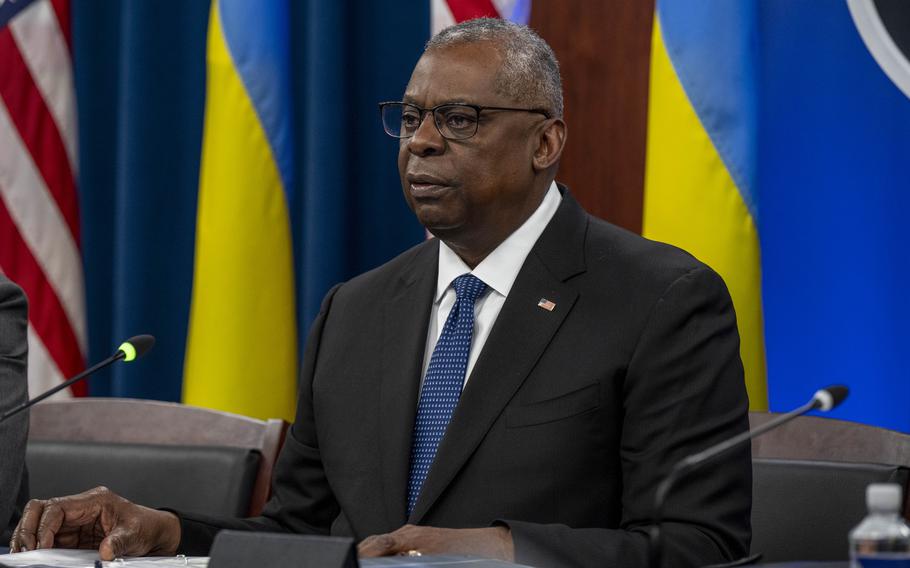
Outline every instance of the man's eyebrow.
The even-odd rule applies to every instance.
[[[448,105],[480,106],[475,103],[469,102],[465,100],[461,99],[456,99],[454,100],[448,100],[426,108],[431,108],[439,106]],[[405,95],[400,102],[408,103],[417,106],[415,98]]]

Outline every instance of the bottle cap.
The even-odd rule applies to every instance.
[[[892,512],[897,512],[901,510],[902,504],[902,490],[900,485],[889,483],[874,483],[867,486],[866,495],[866,503],[869,511]]]

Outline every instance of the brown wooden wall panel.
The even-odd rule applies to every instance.
[[[641,232],[642,215],[650,45],[654,0],[537,0],[532,3],[531,25],[554,49],[561,65],[566,107],[565,117],[568,127],[568,139],[557,179],[569,185],[576,197],[591,213],[636,232]]]

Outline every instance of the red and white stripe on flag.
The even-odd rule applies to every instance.
[[[29,299],[29,390],[32,395],[56,385],[84,368],[87,343],[84,290],[76,184],[77,162],[76,114],[71,52],[69,0],[18,0],[29,5],[17,11],[5,25],[0,21],[0,270],[23,288]],[[80,385],[71,394],[85,395],[85,385]]]
[[[446,27],[471,19],[482,17],[500,17],[521,24],[527,24],[529,20],[531,0],[431,0],[431,35],[434,35]]]

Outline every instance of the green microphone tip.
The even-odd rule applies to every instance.
[[[125,356],[124,355],[123,361],[128,362],[133,361],[137,356],[136,348],[128,341],[122,343],[118,349],[118,350],[123,352]]]

